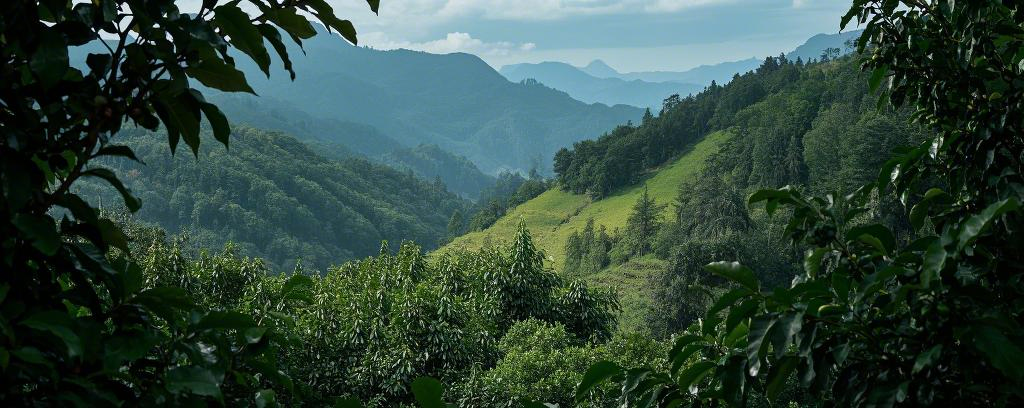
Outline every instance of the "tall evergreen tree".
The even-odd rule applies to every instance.
[[[626,232],[626,237],[627,243],[632,254],[637,256],[641,256],[650,251],[652,239],[660,226],[664,205],[658,205],[650,195],[646,184],[644,191],[633,207],[632,212],[627,221]]]
[[[460,210],[456,209],[453,213],[451,217],[447,226],[447,232],[449,239],[453,239],[458,236],[462,234],[465,223],[465,218]]]
[[[565,275],[570,276],[578,274],[580,269],[581,263],[585,256],[585,252],[587,248],[586,244],[582,241],[579,232],[574,230],[567,240],[565,247],[565,264],[563,270]]]

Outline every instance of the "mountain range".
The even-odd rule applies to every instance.
[[[650,82],[638,79],[629,80],[614,76],[598,77],[587,72],[587,69],[605,75],[615,71],[598,59],[583,69],[559,62],[544,62],[536,64],[516,64],[502,67],[500,73],[513,82],[520,82],[532,79],[564,91],[578,100],[589,103],[624,104],[657,110],[666,97],[673,94],[687,95],[701,90],[704,86],[692,83],[676,82]]]
[[[610,104],[624,104],[660,110],[663,99],[673,94],[687,95],[698,92],[713,81],[722,84],[729,82],[735,75],[756,69],[765,59],[753,57],[748,59],[700,66],[684,71],[654,71],[621,73],[601,60],[595,60],[582,68],[561,62],[550,62],[515,64],[503,66],[499,72],[511,81],[520,82],[529,79],[566,92],[573,97],[586,102]],[[789,60],[799,59],[806,61],[820,58],[824,49],[838,48],[840,55],[852,52],[853,48],[846,45],[848,41],[858,37],[862,30],[832,34],[819,34],[810,38],[803,44],[785,54]]]
[[[292,82],[281,68],[275,66],[269,79],[252,63],[239,57],[241,68],[260,97],[270,99],[324,123],[343,124],[352,122],[367,125],[378,131],[354,132],[367,140],[355,143],[347,136],[338,136],[325,129],[312,128],[318,139],[342,141],[351,149],[372,151],[375,145],[394,142],[407,148],[428,144],[467,158],[485,173],[496,174],[503,170],[526,171],[538,162],[542,164],[541,172],[550,172],[549,158],[560,148],[607,131],[630,120],[638,121],[644,112],[636,107],[624,105],[611,106],[580,102],[563,92],[545,86],[509,82],[477,56],[461,53],[440,55],[406,50],[383,51],[349,45],[336,36],[320,35],[305,42],[302,50],[295,48],[290,52],[298,77]]]

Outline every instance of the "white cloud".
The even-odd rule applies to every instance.
[[[799,8],[804,6],[808,4],[808,0],[793,0],[793,2],[792,3],[794,8]]]
[[[694,7],[717,4],[730,3],[733,1],[723,0],[656,0],[652,3],[644,6],[644,10],[648,12],[660,13],[661,12],[675,12]]]
[[[557,20],[576,16],[676,12],[688,8],[707,5],[736,2],[733,0],[496,0],[391,0],[381,3],[380,19],[419,17],[431,17],[437,22],[453,18],[468,17],[512,21]],[[357,11],[362,2],[349,0],[335,0],[331,2],[340,10]]]
[[[361,44],[378,49],[394,49],[401,48],[422,51],[439,54],[443,54],[461,52],[474,54],[483,57],[506,56],[514,53],[529,52],[537,46],[533,43],[517,43],[501,41],[497,42],[488,42],[472,37],[469,33],[459,32],[453,32],[440,39],[422,42],[413,42],[401,40],[393,40],[384,34],[379,32],[361,34]]]

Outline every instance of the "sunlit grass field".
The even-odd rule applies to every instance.
[[[533,237],[536,245],[545,252],[549,267],[559,271],[564,262],[566,240],[573,231],[582,230],[590,218],[594,219],[596,226],[605,226],[609,232],[623,228],[634,204],[641,194],[646,184],[652,197],[660,204],[669,204],[676,198],[681,183],[696,176],[710,155],[716,152],[729,135],[724,132],[716,132],[706,137],[680,158],[652,173],[642,183],[622,189],[601,200],[592,201],[585,195],[570,193],[554,188],[515,208],[485,231],[472,232],[458,238],[448,245],[436,251],[442,252],[456,248],[475,249],[491,244],[497,245],[509,242],[520,220],[524,220]],[[667,217],[672,209],[670,204],[665,210]]]

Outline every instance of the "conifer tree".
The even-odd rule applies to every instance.
[[[449,239],[453,239],[458,236],[462,234],[464,228],[465,222],[464,216],[460,210],[456,209],[452,215],[447,226],[447,232]]]
[[[586,244],[581,239],[579,232],[574,230],[567,240],[566,243],[565,250],[566,258],[563,270],[566,275],[571,276],[576,274],[580,271],[580,266],[585,254]]]
[[[627,221],[626,232],[627,243],[632,254],[637,256],[641,256],[650,251],[651,241],[660,226],[664,205],[658,205],[654,199],[650,197],[646,184],[644,191],[633,207],[632,212]]]

